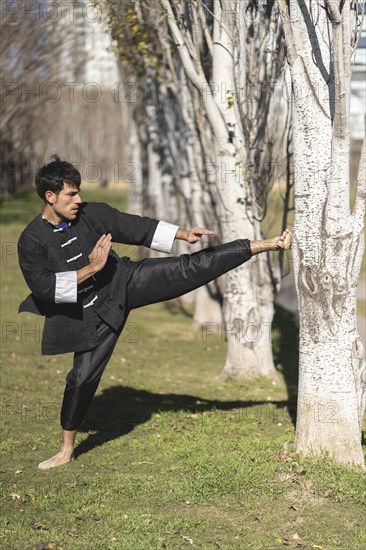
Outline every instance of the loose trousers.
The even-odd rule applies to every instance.
[[[76,430],[82,422],[99,384],[102,375],[106,367],[131,310],[147,305],[176,298],[206,284],[250,259],[252,255],[249,240],[243,239],[220,245],[207,248],[191,254],[184,254],[178,257],[157,258],[131,262],[128,270],[126,295],[127,299],[124,319],[119,330],[115,331],[101,319],[97,328],[99,340],[98,346],[92,350],[74,353],[73,367],[67,375],[64,396],[61,411],[61,427],[66,430]]]

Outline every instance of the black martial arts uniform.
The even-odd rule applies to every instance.
[[[25,279],[32,292],[20,306],[19,312],[26,311],[46,316],[42,339],[42,353],[47,355],[74,352],[73,369],[68,373],[61,413],[61,426],[68,431],[79,427],[84,417],[130,311],[141,306],[175,298],[204,285],[248,260],[252,256],[249,239],[238,240],[222,245],[207,248],[194,253],[173,257],[132,261],[126,257],[121,258],[111,250],[105,267],[92,278],[78,285],[76,271],[89,264],[88,257],[101,235],[111,233],[113,242],[135,245],[143,245],[166,253],[170,252],[178,226],[149,218],[122,213],[104,203],[82,203],[77,219],[66,224],[66,230],[52,225],[39,214],[21,234],[18,245],[19,263]]]

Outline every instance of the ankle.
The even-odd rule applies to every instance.
[[[61,453],[66,454],[70,454],[74,451],[74,447],[72,446],[68,446],[62,445],[61,448]]]

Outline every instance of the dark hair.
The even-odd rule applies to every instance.
[[[46,191],[51,191],[58,195],[65,183],[79,188],[81,184],[81,176],[78,170],[70,163],[62,160],[56,155],[51,156],[52,162],[43,166],[36,175],[35,180],[36,189],[39,196],[46,202],[45,195]]]

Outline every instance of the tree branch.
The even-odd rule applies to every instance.
[[[278,0],[281,16],[287,51],[287,59],[290,66],[293,66],[298,55],[296,49],[295,42],[291,25],[289,13],[287,5],[285,0]]]
[[[227,126],[217,105],[212,95],[211,89],[202,70],[198,73],[197,71],[181,32],[178,26],[169,0],[160,0],[161,4],[166,11],[168,24],[176,44],[180,57],[188,78],[199,92],[202,96],[205,92],[206,111],[208,119],[213,130],[217,136],[228,134]]]
[[[340,24],[342,20],[341,15],[339,9],[337,0],[325,0],[325,3],[328,14],[330,19],[332,23],[332,25],[338,25]]]
[[[339,15],[340,19],[330,15],[333,31],[333,44],[334,66],[335,90],[335,106],[333,131],[335,136],[339,138],[345,137],[349,131],[347,121],[348,118],[347,113],[347,95],[346,90],[344,58],[343,41],[343,25],[340,24],[342,20],[340,14]],[[331,1],[332,0],[327,0],[327,6]],[[334,1],[331,6],[334,8]],[[344,16],[349,16],[347,12]]]

